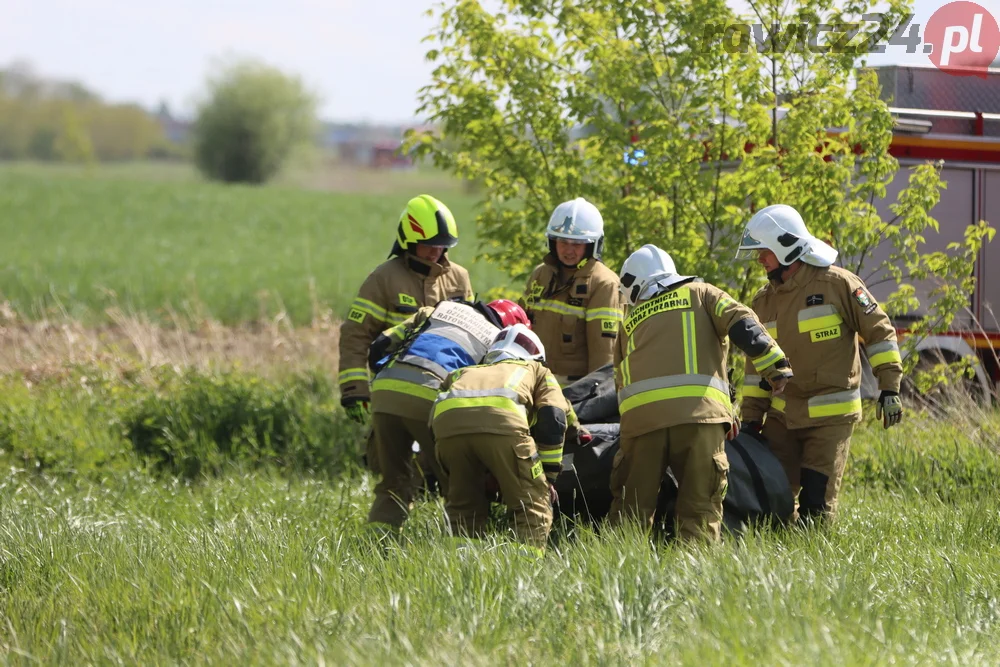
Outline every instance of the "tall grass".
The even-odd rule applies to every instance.
[[[650,546],[635,530],[595,535],[588,530],[554,548],[539,562],[524,561],[504,537],[465,544],[447,537],[440,504],[421,504],[401,543],[381,544],[361,525],[371,490],[365,481],[351,485],[251,473],[198,483],[160,483],[137,474],[91,481],[14,474],[0,483],[0,645],[8,663],[251,664],[696,664],[991,664],[1000,659],[1000,558],[1000,502],[996,492],[951,503],[910,495],[865,494],[860,487],[848,487],[839,523],[827,531],[762,533],[706,550],[669,545]]]
[[[12,376],[5,380],[0,421],[0,461],[9,472],[0,483],[0,654],[10,664],[152,663],[521,664],[658,664],[663,662],[753,664],[990,664],[999,660],[1000,584],[1000,465],[997,415],[974,430],[914,414],[890,432],[865,423],[855,436],[838,523],[826,530],[759,531],[711,550],[649,543],[639,532],[557,528],[549,553],[539,562],[524,561],[504,534],[477,543],[450,539],[440,501],[421,502],[399,541],[383,541],[363,525],[374,481],[357,468],[361,434],[328,401],[335,390],[322,375],[274,382],[245,372],[207,373],[160,368],[144,372],[83,368],[33,384]]]

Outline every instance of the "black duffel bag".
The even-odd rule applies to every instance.
[[[732,532],[740,533],[751,523],[784,524],[793,512],[793,501],[790,486],[782,468],[761,437],[744,432],[724,445],[730,466],[727,492],[723,504],[724,525]],[[554,484],[559,498],[558,512],[562,516],[591,523],[598,522],[608,514],[611,505],[610,478],[614,457],[620,446],[618,423],[586,424],[593,438],[586,445],[568,445],[564,453],[563,471]],[[656,521],[669,534],[673,532],[672,520],[677,493],[675,481],[669,468],[661,486]]]
[[[607,364],[574,382],[563,389],[563,393],[573,407],[581,424],[598,424],[618,422],[619,418],[617,395],[614,381],[613,364]]]
[[[729,464],[729,485],[723,505],[725,525],[737,533],[750,523],[769,523],[773,525],[781,525],[788,522],[794,512],[794,500],[789,482],[782,466],[770,450],[763,436],[742,432],[734,439],[725,443],[725,449]]]

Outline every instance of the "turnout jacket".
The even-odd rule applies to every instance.
[[[415,314],[420,307],[435,304],[443,300],[472,300],[473,294],[468,271],[443,256],[439,263],[427,262],[407,252],[384,262],[371,272],[361,286],[340,328],[338,384],[343,398],[357,398],[368,400],[370,396],[368,361],[369,346],[384,329],[401,323]]]
[[[563,394],[552,372],[539,362],[511,359],[490,364],[471,366],[452,372],[442,385],[432,411],[431,426],[436,439],[485,433],[508,435],[515,439],[533,438],[538,449],[541,465],[551,481],[561,471],[564,439],[568,428],[577,426],[576,415]]]
[[[625,318],[615,349],[614,359],[622,437],[635,437],[657,430],[683,424],[732,423],[734,418],[727,378],[727,358],[730,341],[746,353],[757,373],[766,377],[778,375],[778,366],[784,366],[784,354],[750,309],[717,287],[697,280],[667,289],[637,304]]]
[[[533,330],[545,346],[547,366],[557,375],[579,378],[612,361],[614,345],[622,317],[622,305],[618,276],[603,263],[593,258],[587,259],[576,268],[561,268],[564,279],[560,281],[560,262],[550,253],[530,276],[524,293],[519,302],[530,318]]]
[[[864,341],[866,352],[881,390],[899,391],[902,374],[902,365],[895,331],[888,317],[868,291],[863,281],[853,273],[836,266],[822,268],[804,264],[785,283],[765,285],[753,298],[752,307],[771,334],[780,344],[794,366],[794,377],[789,381],[783,394],[772,398],[770,390],[760,387],[758,374],[748,365],[744,382],[742,412],[743,421],[762,421],[765,416],[782,420],[789,429],[857,422],[861,419],[862,409],[860,387],[861,369],[858,345],[859,334]]]
[[[408,320],[383,332],[388,339],[383,360],[389,360],[376,374],[372,383],[372,411],[393,414],[407,418],[426,421],[442,381],[454,370],[479,363],[500,330],[471,305],[443,300],[435,306],[423,306]]]

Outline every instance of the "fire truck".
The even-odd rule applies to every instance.
[[[908,185],[911,169],[931,161],[943,161],[942,178],[947,184],[937,205],[929,212],[939,222],[939,230],[926,232],[922,252],[946,251],[949,243],[963,241],[967,226],[983,220],[1000,229],[1000,69],[988,69],[985,77],[954,75],[930,65],[888,65],[869,68],[875,71],[895,121],[890,151],[901,165],[883,199],[874,202],[883,220],[892,220],[891,204],[896,202],[899,192]],[[948,332],[924,337],[915,348],[924,363],[933,364],[974,357],[975,375],[971,385],[987,397],[1000,382],[1000,238],[984,245],[973,267],[977,285],[964,312],[959,313]],[[910,333],[908,325],[926,315],[934,281],[912,282],[922,308],[893,318],[900,341]],[[876,300],[885,301],[899,286],[884,271],[862,276]],[[624,163],[634,166],[646,165],[649,158],[642,149],[637,130],[633,130],[624,154]],[[867,360],[863,360],[862,396],[875,399],[880,392]],[[871,253],[866,265],[878,267],[888,259],[892,248],[884,242]]]
[[[887,196],[876,204],[885,221],[892,218],[889,206],[908,182],[911,168],[929,161],[943,161],[942,179],[948,183],[931,214],[939,223],[939,231],[925,234],[927,252],[946,250],[948,243],[962,241],[966,227],[981,220],[1000,228],[1000,69],[989,69],[985,77],[954,75],[931,66],[892,66],[874,67],[896,123],[889,152],[900,161],[900,169],[887,190]],[[970,356],[977,357],[975,381],[987,396],[1000,379],[1000,239],[984,245],[973,269],[977,284],[965,312],[960,313],[947,333],[925,337],[915,348],[927,362],[951,361]],[[882,282],[872,279],[870,289],[877,300],[885,300],[898,286],[890,280]],[[894,324],[901,339],[908,334],[907,324],[927,313],[922,309],[895,318]],[[877,385],[867,365],[862,389],[869,398],[877,395]],[[933,282],[914,283],[920,303],[926,304]],[[889,248],[880,248],[872,256],[876,266],[888,257]]]

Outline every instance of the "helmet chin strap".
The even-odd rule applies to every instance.
[[[787,273],[789,277],[798,271],[802,264],[801,260],[796,260],[787,266],[781,265],[776,269],[767,273],[768,278],[776,283],[781,284],[785,282],[785,274]]]

